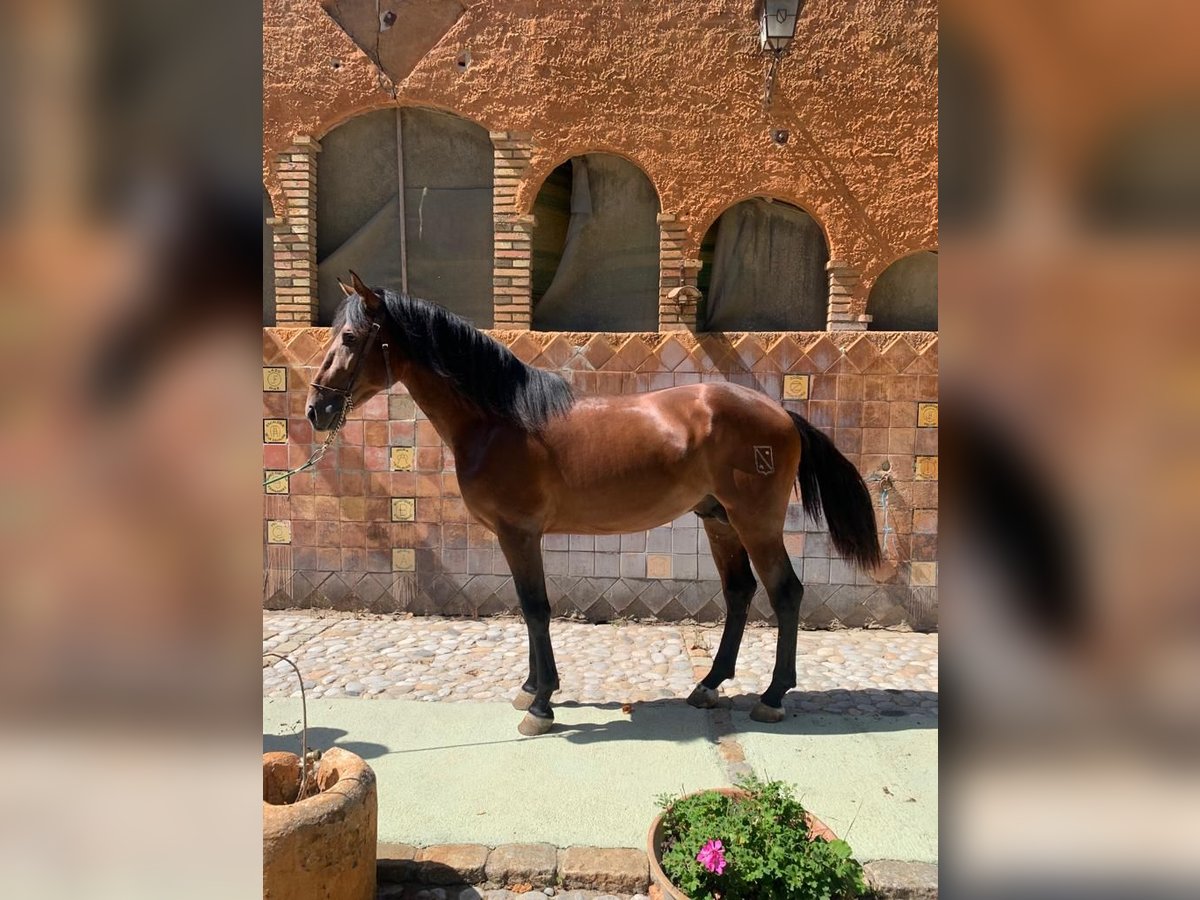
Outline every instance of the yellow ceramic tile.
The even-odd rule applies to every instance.
[[[393,498],[391,502],[391,520],[397,522],[406,522],[415,520],[415,498]]]
[[[918,427],[938,427],[938,402],[918,403]]]
[[[290,520],[268,520],[267,525],[267,541],[271,544],[290,544],[292,537],[292,528]]]
[[[264,391],[273,392],[283,392],[287,390],[287,371],[286,367],[263,367],[263,387]]]
[[[390,453],[390,462],[392,471],[411,471],[413,467],[414,451],[412,447],[392,447]]]
[[[415,551],[412,549],[393,549],[392,556],[393,571],[408,572],[412,572],[416,570],[415,559]]]
[[[269,494],[289,494],[289,487],[290,477],[284,477],[265,486],[264,491]],[[263,480],[266,481],[276,476],[284,474],[284,470],[265,470]]]
[[[647,577],[654,578],[672,578],[672,559],[670,555],[652,554],[647,557]]]
[[[287,443],[287,419],[263,419],[263,439],[265,443]]]
[[[938,456],[917,456],[915,462],[915,476],[916,480],[938,480]]]
[[[783,399],[792,400],[804,400],[808,398],[809,380],[809,376],[805,374],[801,375],[784,375]]]
[[[358,497],[341,497],[339,501],[340,517],[342,521],[361,521],[366,519],[366,497]]]
[[[933,562],[913,562],[911,565],[911,584],[914,586],[935,586],[937,583],[937,563]]]

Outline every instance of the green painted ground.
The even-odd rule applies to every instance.
[[[556,731],[540,738],[522,738],[515,730],[521,716],[505,703],[430,703],[408,700],[316,700],[309,704],[309,744],[324,749],[337,744],[368,760],[379,780],[379,841],[412,843],[544,841],[558,845],[644,847],[646,828],[657,811],[656,796],[729,784],[709,731],[708,716],[679,702],[638,706],[631,717],[614,704],[556,706]],[[805,804],[852,844],[858,857],[937,861],[937,733],[932,722],[915,718],[799,716],[777,726],[758,726],[741,710],[732,715],[748,760],[758,774],[794,782]],[[298,749],[299,700],[264,699],[264,749]]]
[[[909,716],[893,718],[881,716],[798,716],[774,726],[761,725],[735,713],[735,722],[747,761],[760,777],[786,781],[795,785],[802,803],[851,844],[859,860],[884,859],[936,862],[938,858],[938,734],[935,720]]]

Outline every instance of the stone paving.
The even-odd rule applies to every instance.
[[[285,654],[301,668],[309,698],[396,698],[427,701],[493,701],[511,698],[528,674],[526,627],[518,618],[470,619],[334,613],[326,611],[276,611],[263,614],[263,650]],[[721,636],[720,626],[618,623],[598,625],[555,619],[551,628],[561,685],[555,703],[647,702],[685,698],[706,670]],[[876,630],[800,632],[797,662],[798,683],[785,702],[795,711],[864,715],[937,714],[938,635]],[[775,655],[776,629],[749,626],[738,659],[738,676],[722,685],[722,692],[737,707],[748,706],[770,681]],[[263,695],[269,697],[300,697],[295,674],[285,662],[265,657],[263,665]]]
[[[568,900],[650,900],[644,891],[658,892],[650,886],[646,855],[641,850],[574,847],[562,851],[547,843],[506,844],[493,848],[478,844],[442,844],[421,849],[405,844],[379,844],[377,900],[508,900],[519,896],[527,898],[552,897]]]
[[[532,900],[543,897],[553,897],[557,900],[651,900],[644,894],[616,894],[587,890],[558,890],[554,888],[538,889],[519,893],[505,889],[485,889],[472,886],[452,887],[423,887],[415,885],[381,885],[376,900]]]

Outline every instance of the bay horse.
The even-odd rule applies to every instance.
[[[354,274],[332,328],[331,342],[308,395],[306,415],[319,432],[337,428],[349,408],[401,381],[454,455],[461,496],[472,516],[495,534],[512,573],[529,636],[529,676],[512,703],[526,714],[518,729],[522,735],[541,735],[552,728],[551,694],[560,686],[549,631],[551,612],[544,581],[541,539],[547,533],[611,535],[642,531],[668,523],[691,510],[701,518],[721,581],[728,615],[711,670],[686,701],[698,709],[715,707],[720,683],[733,676],[758,572],[778,621],[777,654],[772,680],[750,713],[757,722],[781,722],[784,694],[796,684],[795,660],[802,588],[783,543],[783,526],[793,484],[798,482],[805,512],[818,521],[823,509],[834,548],[847,559],[868,568],[878,564],[880,552],[871,497],[857,469],[822,432],[762,393],[731,383],[705,383],[617,396],[577,396],[561,375],[525,364],[503,345],[439,306],[388,290],[371,290]]]

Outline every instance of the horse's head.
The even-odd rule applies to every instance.
[[[342,286],[346,297],[334,320],[330,344],[320,368],[311,385],[306,407],[306,415],[316,429],[325,431],[335,427],[348,407],[359,404],[390,386],[395,379],[390,369],[389,346],[392,342],[389,332],[390,324],[382,294],[367,287],[355,273],[351,272],[352,287]]]

